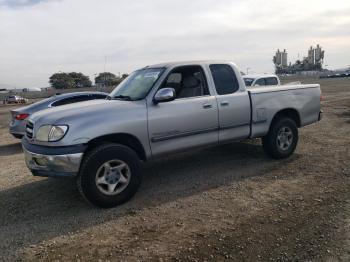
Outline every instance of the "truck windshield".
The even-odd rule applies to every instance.
[[[246,86],[251,86],[254,80],[254,78],[243,78]]]
[[[111,99],[130,100],[130,101],[135,100],[139,100],[144,99],[155,83],[157,81],[164,70],[164,68],[147,68],[145,69],[137,70],[131,74],[114,89],[109,96]]]

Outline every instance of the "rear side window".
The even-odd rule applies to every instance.
[[[83,96],[76,96],[68,98],[63,99],[52,103],[52,106],[59,106],[74,103],[90,100],[94,99],[90,96],[86,95],[81,95]]]
[[[239,88],[239,84],[236,76],[231,66],[226,64],[213,64],[209,66],[213,77],[216,90],[219,95],[231,94],[232,93],[236,92]]]
[[[278,85],[278,82],[276,77],[270,77],[266,78],[266,85]]]
[[[257,80],[254,85],[265,86],[266,84],[265,78],[261,78]]]

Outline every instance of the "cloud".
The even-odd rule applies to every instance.
[[[299,53],[305,55],[310,45],[320,44],[326,51],[326,63],[331,67],[344,67],[350,63],[350,52],[348,48],[350,41],[350,2],[339,0],[324,3],[314,0],[306,1],[296,0],[292,1],[222,0],[171,0],[129,1],[125,0],[113,1],[82,0],[42,1],[37,0],[15,1],[0,1],[0,82],[23,87],[30,86],[46,86],[50,74],[59,71],[79,71],[91,76],[103,70],[105,57],[107,57],[106,69],[115,73],[128,72],[148,64],[177,60],[208,59],[222,59],[235,61],[243,70],[247,67],[256,72],[273,72],[272,56],[277,48],[289,50],[289,61],[294,61]],[[16,2],[20,8],[12,8],[5,2]]]
[[[51,0],[0,0],[0,6],[14,8],[30,6],[38,4],[42,2],[53,1]]]

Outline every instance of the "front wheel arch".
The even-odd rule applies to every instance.
[[[116,133],[114,134],[109,134],[97,137],[91,140],[87,143],[88,145],[87,151],[93,150],[95,148],[103,144],[113,143],[123,145],[135,151],[140,160],[145,161],[147,160],[147,157],[146,152],[142,144],[139,139],[134,136],[130,134],[124,133]]]

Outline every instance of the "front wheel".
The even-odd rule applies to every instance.
[[[127,201],[136,193],[141,181],[141,166],[140,161],[136,153],[131,149],[125,146],[117,144],[104,144],[88,152],[82,163],[80,171],[77,180],[77,185],[80,192],[87,201],[97,206],[105,208],[113,207],[121,204]]]
[[[278,159],[286,158],[290,156],[294,152],[297,145],[298,139],[298,129],[295,122],[289,118],[279,118],[272,122],[272,123],[268,134],[264,137],[262,139],[263,148],[266,153],[273,158]]]

